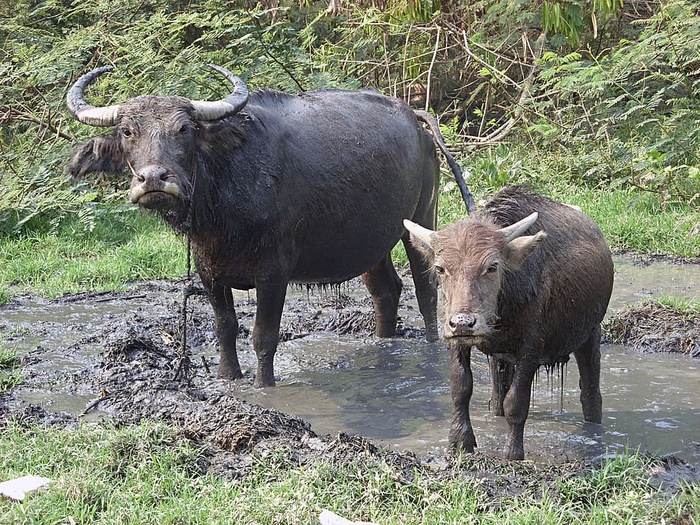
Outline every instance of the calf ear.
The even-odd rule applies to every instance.
[[[506,243],[504,250],[504,262],[507,267],[511,269],[517,269],[530,254],[539,247],[542,242],[546,239],[547,235],[544,231],[541,231],[531,236],[520,236]]]
[[[82,176],[86,174],[98,172],[119,174],[123,172],[125,164],[121,143],[115,134],[100,135],[80,145],[74,154],[69,164],[68,169],[70,174],[76,176]]]

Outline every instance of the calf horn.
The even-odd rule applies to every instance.
[[[106,72],[112,71],[113,67],[100,67],[89,72],[79,78],[70,89],[67,95],[67,105],[69,110],[79,121],[92,126],[115,126],[118,120],[119,105],[113,105],[105,107],[96,107],[91,105],[84,100],[84,92],[85,88]],[[216,120],[236,113],[244,107],[248,99],[248,88],[242,80],[223,67],[210,65],[224,75],[234,86],[233,92],[227,98],[217,101],[190,101],[194,108],[194,119],[199,120]]]
[[[536,222],[539,214],[535,212],[513,224],[509,226],[505,227],[500,230],[504,236],[505,242],[509,242],[517,237],[521,235],[531,226]]]

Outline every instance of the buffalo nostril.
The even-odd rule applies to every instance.
[[[472,328],[476,325],[477,320],[476,316],[468,314],[461,313],[453,316],[449,319],[448,324],[452,331],[457,332],[465,331]]]

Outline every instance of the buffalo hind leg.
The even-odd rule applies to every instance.
[[[531,396],[532,383],[538,366],[533,363],[519,362],[515,367],[512,384],[504,398],[504,411],[509,427],[505,450],[505,458],[513,460],[524,460],[524,447],[523,443],[525,422],[528,416]]]
[[[218,377],[224,379],[239,379],[243,377],[237,355],[236,342],[238,331],[238,324],[231,287],[220,285],[214,282],[211,286],[209,292],[209,299],[214,312],[215,330],[220,349],[220,362],[218,368]]]
[[[450,380],[452,403],[452,419],[449,436],[450,445],[458,451],[471,453],[477,445],[470,418],[469,406],[473,391],[473,377],[470,366],[471,346],[462,346],[453,342],[449,346],[450,362]]]
[[[415,291],[419,309],[424,320],[426,331],[426,339],[429,341],[435,341],[439,338],[438,331],[437,308],[437,285],[435,275],[426,261],[425,257],[419,253],[410,241],[409,237],[405,236],[402,240],[407,254],[415,287]]]
[[[376,320],[376,336],[381,337],[393,337],[396,331],[397,315],[399,299],[402,288],[402,282],[395,270],[390,255],[387,255],[377,264],[361,276],[372,298],[373,302]]]
[[[600,345],[601,329],[599,324],[592,336],[578,349],[573,353],[578,366],[579,374],[580,398],[584,419],[587,422],[600,424],[602,421],[602,396],[600,390]]]

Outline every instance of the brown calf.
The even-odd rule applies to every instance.
[[[602,401],[599,387],[600,367],[600,324],[605,314],[613,286],[613,265],[610,250],[598,226],[581,211],[515,186],[501,191],[488,202],[480,213],[464,221],[458,221],[439,231],[431,231],[407,220],[403,221],[414,243],[432,263],[444,295],[446,318],[443,331],[450,348],[453,415],[449,442],[458,449],[473,453],[476,442],[469,416],[469,406],[473,385],[470,364],[471,351],[474,346],[489,356],[493,383],[492,406],[495,415],[505,415],[510,427],[504,452],[508,459],[524,459],[523,434],[530,403],[532,381],[539,366],[551,367],[567,362],[572,352],[579,367],[583,416],[587,422],[602,423]]]

